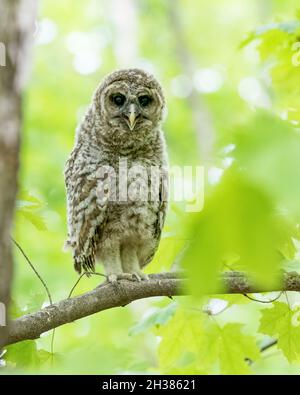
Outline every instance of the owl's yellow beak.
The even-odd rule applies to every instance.
[[[140,115],[138,109],[135,104],[130,104],[129,109],[129,111],[125,114],[127,123],[129,127],[130,130],[132,131],[134,128],[135,127],[138,116]]]

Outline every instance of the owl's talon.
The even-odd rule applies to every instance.
[[[149,281],[149,276],[147,274],[143,273],[142,274],[142,279],[146,281]]]
[[[107,281],[110,283],[116,283],[118,280],[118,275],[114,274],[111,274],[107,276]]]
[[[111,274],[107,276],[107,282],[110,283],[114,283],[114,284],[121,280],[135,281],[139,282],[145,280],[149,280],[149,279],[148,275],[142,272],[134,272],[132,273],[125,273],[115,274]]]
[[[130,275],[132,275],[133,279],[135,279],[135,281],[140,281],[138,282],[145,280],[149,280],[149,279],[148,275],[142,272],[134,272]]]
[[[117,274],[111,274],[107,276],[107,282],[112,283],[116,283],[121,280],[135,281],[132,274],[130,273],[121,273]]]
[[[118,279],[121,279],[119,280],[124,279],[130,281],[134,281],[133,277],[131,273],[125,273],[121,274],[119,277],[118,275]]]
[[[133,280],[140,282],[142,280],[139,274],[137,273],[133,273],[132,274],[131,273]]]

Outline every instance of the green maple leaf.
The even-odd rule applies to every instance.
[[[259,331],[267,335],[273,336],[278,338],[278,348],[282,350],[289,362],[299,359],[300,351],[300,329],[299,322],[297,319],[297,311],[291,309],[286,303],[280,302],[274,302],[272,308],[263,309],[261,318]]]
[[[220,366],[222,374],[247,374],[251,372],[248,364],[246,358],[256,360],[259,358],[259,350],[256,344],[254,337],[241,333],[242,324],[230,323],[220,329],[219,340],[219,350]]]
[[[162,337],[162,339],[159,348],[159,359],[160,365],[164,368],[168,368],[176,364],[184,352],[188,351],[195,352],[201,345],[203,336],[201,336],[202,326],[202,318],[201,314],[193,314],[179,309],[167,325],[163,326],[158,332],[158,335]]]
[[[233,323],[227,324],[222,328],[202,313],[200,312],[190,312],[179,310],[167,324],[158,330],[158,335],[162,338],[159,348],[159,360],[161,369],[165,372],[174,373],[180,368],[191,373],[197,371],[200,373],[209,373],[216,372],[216,366],[220,366],[221,374],[246,374],[251,372],[247,359],[257,360],[260,354],[254,337],[244,334],[241,330],[242,324]]]

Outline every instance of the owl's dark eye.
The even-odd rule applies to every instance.
[[[120,94],[115,94],[114,96],[113,94],[111,98],[114,104],[120,107],[121,106],[124,104],[126,99],[124,95]]]
[[[142,95],[144,96],[140,96],[138,100],[139,100],[139,102],[142,107],[146,107],[147,106],[151,103],[152,99],[151,97],[147,95]]]

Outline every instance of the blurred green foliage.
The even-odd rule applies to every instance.
[[[24,103],[25,118],[21,158],[20,186],[14,235],[47,283],[55,301],[66,297],[78,277],[72,268],[72,257],[62,252],[66,231],[63,167],[73,144],[75,128],[102,77],[113,69],[130,65],[147,68],[157,75],[165,89],[169,114],[164,125],[171,165],[202,165],[195,113],[189,96],[194,92],[200,111],[207,110],[214,135],[214,146],[210,161],[205,164],[205,206],[200,213],[187,213],[181,204],[172,201],[159,250],[147,271],[156,272],[184,267],[190,275],[189,289],[194,297],[177,297],[176,302],[161,298],[137,301],[126,307],[109,310],[56,329],[53,356],[51,352],[51,333],[47,333],[35,342],[25,342],[10,346],[5,356],[6,369],[13,372],[106,373],[214,373],[231,374],[254,373],[299,373],[300,333],[293,319],[299,299],[297,294],[281,295],[280,300],[267,306],[247,299],[243,296],[223,295],[210,299],[203,295],[214,288],[219,270],[245,270],[261,282],[271,286],[281,265],[299,270],[299,204],[300,188],[299,91],[300,87],[299,42],[299,12],[294,1],[214,0],[163,0],[118,1],[90,0],[85,2],[70,0],[59,1],[41,0],[32,72]],[[11,315],[15,317],[36,310],[48,302],[46,293],[17,249]],[[170,17],[170,6],[178,9],[184,44],[194,70],[191,76],[178,55],[178,27]],[[85,292],[98,284],[98,278],[82,279],[75,293]],[[278,345],[262,353],[259,349],[272,338],[278,338]],[[262,300],[273,299],[268,295],[256,295]]]

